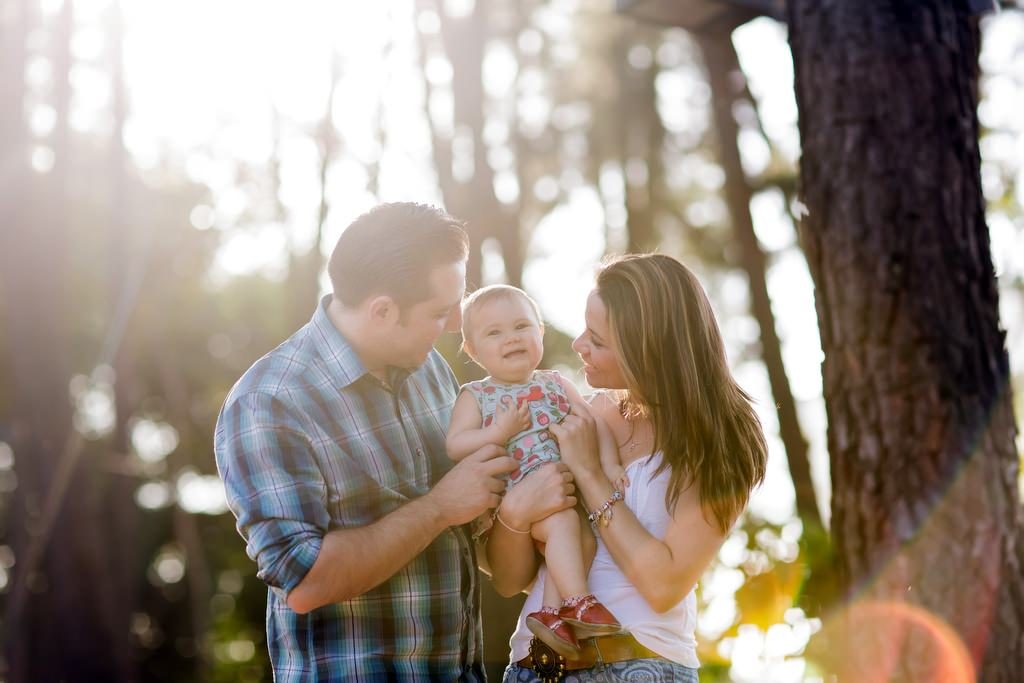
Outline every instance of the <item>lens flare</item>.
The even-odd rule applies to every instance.
[[[907,603],[863,600],[856,602],[827,619],[812,656],[830,670],[839,674],[840,679],[868,683],[881,683],[905,678],[907,673],[899,670],[908,660],[914,668],[913,680],[940,681],[944,683],[972,683],[975,679],[974,665],[967,648],[954,630],[942,619],[921,607]],[[914,657],[906,658],[908,652]]]

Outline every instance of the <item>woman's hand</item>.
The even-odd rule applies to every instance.
[[[573,476],[566,465],[562,463],[549,463],[539,467],[507,491],[498,510],[503,522],[515,529],[526,531],[536,522],[556,512],[576,506],[575,487],[573,481]]]
[[[562,460],[566,463],[576,478],[601,472],[601,465],[599,456],[597,426],[589,406],[580,397],[570,395],[571,412],[559,423],[549,425],[549,432],[557,439]]]

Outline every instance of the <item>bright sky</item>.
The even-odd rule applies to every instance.
[[[125,140],[138,165],[146,169],[176,168],[211,189],[211,204],[192,211],[195,229],[221,229],[225,237],[213,282],[256,269],[282,274],[288,245],[308,246],[313,234],[319,197],[319,152],[309,137],[325,113],[333,63],[341,74],[334,100],[334,127],[341,136],[345,159],[331,168],[326,185],[331,209],[323,245],[327,252],[345,224],[378,201],[367,190],[365,164],[381,160],[381,200],[441,201],[434,177],[415,42],[412,0],[361,3],[313,1],[278,3],[235,0],[179,0],[173,3],[124,0],[126,69],[131,112]],[[812,285],[780,194],[760,194],[752,205],[758,237],[777,256],[768,276],[787,368],[811,445],[814,476],[827,511],[828,478],[818,339]],[[524,282],[553,324],[574,335],[582,326],[583,304],[596,262],[604,252],[603,224],[620,225],[622,217],[607,214],[596,192],[582,186],[536,227]],[[1007,12],[985,21],[982,123],[993,131],[983,146],[985,188],[990,197],[999,195],[1007,177],[1017,176],[1017,207],[1024,203],[1024,120],[1024,17]],[[794,161],[798,153],[797,114],[792,91],[792,69],[784,28],[769,20],[757,20],[738,30],[734,39],[771,142]],[[79,130],[109,131],[110,87],[99,65],[106,47],[104,25],[110,0],[75,0],[78,27],[72,48],[80,64],[72,75],[75,92],[73,124]],[[717,279],[711,288],[733,359],[757,331],[746,312],[744,279],[729,275]],[[784,523],[793,512],[793,495],[779,441],[773,435],[769,478],[752,503],[754,513]],[[989,216],[997,271],[1005,278],[1024,276],[1024,226],[1020,220],[995,211]],[[283,223],[270,209],[270,196],[254,208],[250,194],[236,186],[239,166],[263,167],[274,152],[275,138],[281,160]],[[1024,300],[1008,291],[1002,301],[1015,369],[1024,368]],[[758,400],[762,418],[774,432],[775,418],[765,373],[759,363],[737,365],[735,373]],[[683,127],[694,113],[671,108],[689,88],[706,87],[679,74],[659,82],[667,116]],[[218,510],[218,493],[193,472],[178,483],[179,493],[196,509]],[[746,131],[740,141],[746,170],[756,174],[766,162],[767,145],[759,135]],[[498,49],[484,63],[490,91],[509,81],[517,65]],[[177,436],[143,424],[140,451],[156,459]],[[32,128],[42,138],[53,126],[53,111],[42,105],[31,113]],[[579,2],[558,0],[546,7],[547,21],[564,23]],[[439,85],[452,77],[444,62],[432,61],[427,76]],[[27,71],[35,83],[47,82],[46,60],[34,60]],[[41,144],[32,159],[44,171],[52,161]],[[380,150],[374,132],[383,116],[388,146]],[[150,500],[166,500],[170,492],[154,484],[146,494]],[[502,276],[494,257],[484,260],[490,278]],[[43,0],[43,9],[52,16],[61,0]],[[464,10],[472,0],[448,0],[447,7]],[[427,17],[421,27],[436,31],[436,20]],[[763,663],[747,672],[755,678],[764,673]],[[504,185],[498,196],[519,191]]]

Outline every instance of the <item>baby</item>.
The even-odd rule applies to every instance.
[[[574,386],[554,371],[537,369],[543,354],[543,326],[536,303],[523,291],[512,286],[494,285],[474,291],[462,304],[462,327],[464,351],[490,374],[487,378],[464,385],[456,401],[447,437],[447,448],[451,459],[460,460],[487,444],[501,445],[520,465],[509,477],[508,486],[514,486],[537,467],[560,459],[558,444],[546,427],[562,420],[570,410],[570,397],[580,398]],[[569,660],[580,654],[577,639],[619,633],[623,629],[610,612],[588,591],[586,576],[596,550],[596,541],[586,523],[574,509],[557,512],[538,522],[528,531],[536,541],[543,544],[549,579],[545,583],[542,609],[527,616],[526,623],[532,633]],[[601,448],[601,464],[610,480],[624,486],[627,482],[616,450]]]

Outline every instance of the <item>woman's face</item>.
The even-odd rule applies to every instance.
[[[585,314],[586,328],[581,335],[574,340],[572,347],[579,355],[583,361],[585,377],[589,385],[594,388],[625,389],[626,385],[616,354],[609,324],[608,313],[603,301],[595,290],[588,295]]]

